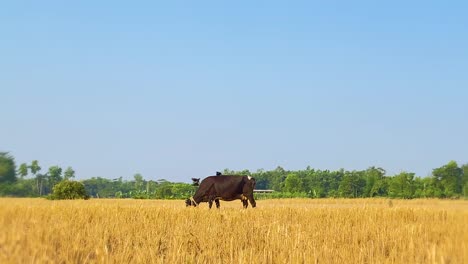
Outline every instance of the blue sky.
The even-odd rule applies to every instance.
[[[51,165],[72,166],[80,179],[95,176],[130,179],[137,171],[147,179],[167,179],[173,181],[190,181],[190,177],[203,177],[225,168],[237,170],[274,169],[277,165],[294,171],[309,166],[320,169],[365,169],[370,166],[382,166],[390,174],[408,170],[423,176],[452,159],[462,164],[468,162],[468,17],[467,2],[415,1],[352,1],[303,2],[249,1],[132,1],[80,1],[73,3],[58,1],[11,1],[0,5],[0,98],[2,110],[0,117],[0,150],[12,152],[18,164],[38,159],[44,170]]]

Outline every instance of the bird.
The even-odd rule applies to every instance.
[[[199,184],[200,178],[191,178],[193,182],[192,186],[193,185],[194,186],[198,186]]]

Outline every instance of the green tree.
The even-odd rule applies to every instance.
[[[69,167],[65,170],[64,175],[64,179],[67,180],[68,180],[75,177],[75,171],[71,168],[73,167]]]
[[[241,175],[246,175],[250,176],[251,174],[251,172],[247,169],[245,169],[236,174]]]
[[[414,185],[415,186],[414,180],[415,174],[413,173],[401,172],[401,173],[391,178],[389,186],[389,196],[394,197],[403,198],[410,199],[408,198],[413,198],[415,191]]]
[[[238,174],[234,171],[227,168],[225,168],[222,172],[223,175],[235,175]]]
[[[287,176],[288,172],[281,167],[282,166],[277,166],[277,167],[275,170],[271,171],[270,172],[268,176],[270,180],[270,184],[271,184],[269,188],[273,189],[276,191],[282,191],[282,190],[284,186],[284,182]]]
[[[143,177],[140,173],[136,173],[134,176],[135,184],[135,190],[141,191],[143,189],[144,181]]]
[[[433,180],[434,178],[436,188],[439,188],[443,197],[453,197],[461,195],[462,193],[463,170],[459,167],[455,161],[450,161],[448,164],[441,167],[433,170]]]
[[[37,174],[41,169],[37,160],[33,160],[31,163],[31,165],[29,167],[31,172],[36,180],[37,193],[40,195],[42,195],[42,177],[38,177]]]
[[[285,191],[293,193],[297,193],[302,192],[304,191],[302,187],[302,182],[298,175],[294,173],[290,173],[286,178],[284,183],[285,187],[284,186]]]
[[[26,163],[22,163],[18,169],[18,175],[22,178],[20,179],[24,179],[28,174],[28,165]]]
[[[158,184],[155,191],[155,198],[160,199],[174,198],[173,197],[173,195],[172,190],[173,192],[172,183],[164,179],[160,179],[159,181],[158,179]]]
[[[462,192],[464,197],[468,197],[468,164],[464,164],[462,167],[463,174],[462,181],[462,185],[463,189]]]
[[[353,172],[346,171],[343,177],[341,183],[340,181],[339,192],[341,197],[347,197],[349,198],[354,197],[354,198],[363,196],[365,185],[366,187],[366,181],[363,177],[364,172],[360,171],[351,171]]]
[[[432,183],[432,179],[428,177],[420,178],[422,177],[415,177],[413,182],[414,190],[413,198],[420,198],[435,197],[433,196],[428,196],[432,189],[433,191]]]
[[[37,188],[39,196],[41,196],[45,193],[47,193],[44,190],[47,183],[48,178],[48,174],[46,173],[47,174],[38,173],[36,176]]]
[[[383,184],[383,179],[385,174],[385,170],[381,168],[371,167],[365,171],[365,176],[366,183],[364,191],[364,196],[367,197],[381,196],[385,194],[385,189]]]
[[[35,179],[21,179],[12,184],[9,184],[11,188],[9,191],[8,195],[19,197],[31,197],[36,196],[35,190],[34,187],[35,183]]]
[[[87,199],[90,197],[89,196],[86,192],[84,184],[80,182],[64,180],[56,184],[53,188],[53,192],[51,196],[49,197],[52,199]]]
[[[16,181],[16,167],[15,162],[13,157],[6,152],[0,152],[0,183],[12,183]]]
[[[328,178],[329,185],[328,183],[327,197],[338,197],[339,195],[339,187],[343,177],[345,173],[344,169],[339,169],[341,170],[331,172],[329,175],[329,180]]]
[[[175,198],[186,198],[192,196],[193,196],[195,189],[191,184],[181,183],[175,183],[172,185],[172,189],[171,191]]]
[[[115,180],[111,180],[99,177],[93,177],[90,179],[84,180],[83,183],[88,194],[92,196],[97,198],[101,198],[114,197],[117,191],[121,191],[122,193],[126,193],[130,192],[133,187],[134,186],[130,186],[121,180],[120,178]]]
[[[63,180],[62,177],[62,169],[58,166],[53,166],[49,167],[48,175],[49,189],[50,190],[52,190],[55,185],[59,182]]]
[[[251,175],[256,179],[256,188],[259,189],[268,189],[269,184],[269,180],[267,176],[268,174],[262,169],[260,169]]]
[[[444,197],[444,194],[441,188],[439,183],[436,179],[432,178],[425,178],[423,179],[422,179],[424,184],[423,189],[424,187],[423,197],[440,198]]]
[[[35,176],[41,169],[37,160],[33,160],[30,166],[31,173]]]
[[[310,197],[318,198],[323,197],[326,195],[329,182],[327,178],[328,178],[329,171],[324,171],[318,170],[316,171],[308,167],[305,172],[306,172],[305,178],[304,178],[303,182],[306,187],[306,191],[309,192]]]

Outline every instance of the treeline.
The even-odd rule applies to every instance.
[[[100,198],[124,198],[147,199],[184,199],[193,195],[196,189],[191,184],[170,182],[163,179],[156,181],[148,180],[144,180],[142,174],[134,174],[134,181],[126,181],[121,178],[111,180],[99,177],[95,177],[82,181],[88,194],[93,197]]]
[[[260,170],[252,174],[248,170],[237,172],[225,170],[224,174],[236,173],[249,175],[255,178],[257,182],[256,189],[271,189],[277,192],[266,196],[273,197],[307,197],[314,198],[337,197],[351,198],[380,197],[403,198],[407,199],[416,198],[453,198],[468,197],[468,163],[460,167],[455,161],[451,161],[447,164],[433,170],[431,177],[417,177],[415,173],[404,172],[391,176],[387,176],[385,170],[381,168],[371,167],[366,170],[354,171],[347,171],[343,169],[335,171],[325,170],[318,170],[308,167],[304,170],[294,171],[287,171],[280,167],[270,171]]]
[[[278,167],[271,171],[259,170],[253,173],[247,170],[239,171],[224,170],[223,174],[249,175],[255,178],[257,182],[256,189],[273,189],[275,193],[259,195],[259,198],[272,198],[305,197],[314,198],[337,197],[351,198],[366,197],[417,198],[459,198],[468,196],[468,164],[460,166],[455,161],[451,161],[445,165],[435,169],[430,177],[418,177],[412,172],[403,172],[389,177],[383,168],[371,167],[365,170],[356,171],[348,171],[343,169],[335,171],[323,170],[318,170],[308,167],[304,170],[292,171]],[[36,159],[29,164],[24,163],[17,167],[14,158],[6,152],[0,153],[0,196],[33,197],[48,196],[52,191],[54,186],[58,183],[65,180],[73,180],[75,172],[70,166],[64,170],[58,166],[53,166],[43,171]],[[121,178],[109,179],[95,177],[81,181],[84,185],[87,193],[92,197],[99,198],[128,198],[151,199],[181,199],[190,197],[197,188],[187,183],[175,183],[163,179],[155,181],[151,180],[145,180],[142,175],[137,173],[132,180],[128,181]]]
[[[64,180],[70,180],[75,177],[75,171],[70,167],[64,170],[58,166],[52,166],[48,168],[47,172],[43,173],[38,161],[34,160],[29,164],[23,163],[17,168],[14,158],[6,152],[0,152],[0,195],[5,196],[31,197],[47,195],[51,193],[54,186]]]
[[[17,167],[15,163],[14,157],[5,152],[0,152],[0,196],[27,197],[49,197],[53,190],[54,186],[63,181],[73,180],[75,177],[75,172],[71,166],[64,170],[58,166],[51,166],[44,172],[36,159],[29,164],[24,163]],[[148,180],[144,180],[142,174],[136,173],[132,181],[123,180],[122,177],[115,179],[108,179],[97,177],[79,181],[84,184],[87,194],[92,197],[97,198],[126,198],[149,199],[184,199],[194,194],[195,187],[187,183],[174,183],[163,179],[156,181]]]

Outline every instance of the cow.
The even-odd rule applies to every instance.
[[[243,202],[243,208],[248,208],[248,201],[254,209],[256,206],[256,202],[254,199],[253,192],[256,183],[255,179],[249,176],[227,175],[221,175],[219,176],[210,176],[201,181],[199,187],[194,196],[191,197],[185,201],[187,207],[190,206],[197,206],[202,202],[208,202],[210,210],[214,201],[216,203],[216,207],[220,208],[219,200],[227,201],[231,201],[239,199]]]

